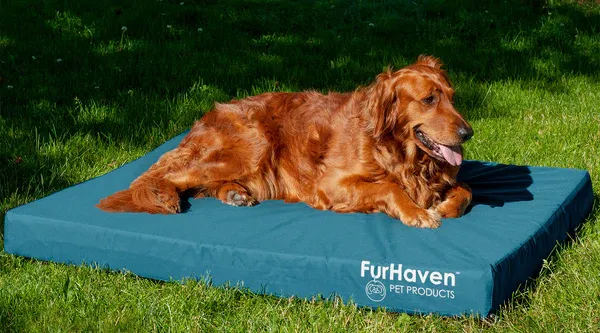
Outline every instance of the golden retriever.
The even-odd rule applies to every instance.
[[[354,92],[321,94],[313,91],[294,93],[268,93],[220,104],[198,121],[175,149],[166,153],[126,189],[101,200],[97,207],[112,212],[179,213],[182,193],[192,191],[196,197],[211,196],[233,206],[252,206],[263,200],[280,199],[290,202],[303,202],[317,209],[341,212],[382,212],[410,226],[433,228],[440,226],[441,217],[460,217],[471,201],[471,191],[467,185],[455,180],[462,161],[462,144],[474,134],[472,128],[453,106],[454,91],[440,61],[432,56],[420,56],[416,63],[396,71],[389,70],[377,76],[375,82]]]

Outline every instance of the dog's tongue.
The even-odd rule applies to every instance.
[[[462,151],[460,146],[450,146],[452,147],[445,146],[440,144],[439,147],[442,154],[445,160],[450,164],[454,166],[459,166],[462,162]]]

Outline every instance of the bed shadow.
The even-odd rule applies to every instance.
[[[458,180],[466,183],[472,188],[473,198],[471,205],[467,209],[466,214],[476,205],[485,205],[493,207],[502,207],[506,202],[529,201],[533,200],[533,195],[528,189],[533,182],[530,169],[525,166],[521,166],[490,163],[475,161],[465,161],[462,165],[458,176]]]

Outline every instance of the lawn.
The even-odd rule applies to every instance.
[[[506,163],[587,169],[591,174],[597,203],[600,195],[600,6],[597,1],[507,0],[329,1],[227,0],[38,1],[4,0],[0,2],[0,221],[7,210],[107,172],[141,156],[187,128],[216,102],[269,91],[320,90],[347,91],[368,83],[387,66],[398,68],[413,62],[419,54],[431,54],[442,58],[456,87],[456,104],[475,129],[475,136],[466,146],[466,158]],[[526,331],[555,332],[600,331],[600,209],[598,204],[572,241],[559,246],[545,263],[542,272],[491,318],[444,318],[433,315],[414,316],[360,308],[335,300],[281,299],[257,295],[236,288],[214,287],[196,281],[160,282],[91,267],[73,267],[17,257],[0,252],[0,331],[70,331],[336,331]],[[3,249],[3,222],[0,222],[0,249]]]

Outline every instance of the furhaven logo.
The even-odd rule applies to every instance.
[[[370,277],[375,280],[379,279],[384,280],[397,281],[401,281],[424,284],[429,281],[432,285],[455,286],[456,284],[456,273],[443,273],[436,271],[431,272],[428,270],[423,271],[418,269],[404,268],[402,264],[395,265],[393,263],[388,266],[375,266],[370,264],[370,261],[363,260],[361,263],[361,277],[365,277],[368,271],[370,273]]]
[[[372,265],[370,261],[363,260],[360,267],[361,277],[366,277],[370,279],[365,288],[366,295],[373,301],[380,302],[385,298],[387,293],[406,294],[428,297],[455,299],[455,294],[453,289],[456,285],[456,279],[460,272],[443,272],[408,268],[401,264],[391,264],[386,266]],[[407,283],[403,284],[391,283],[396,281]],[[433,287],[424,286],[429,285]]]

